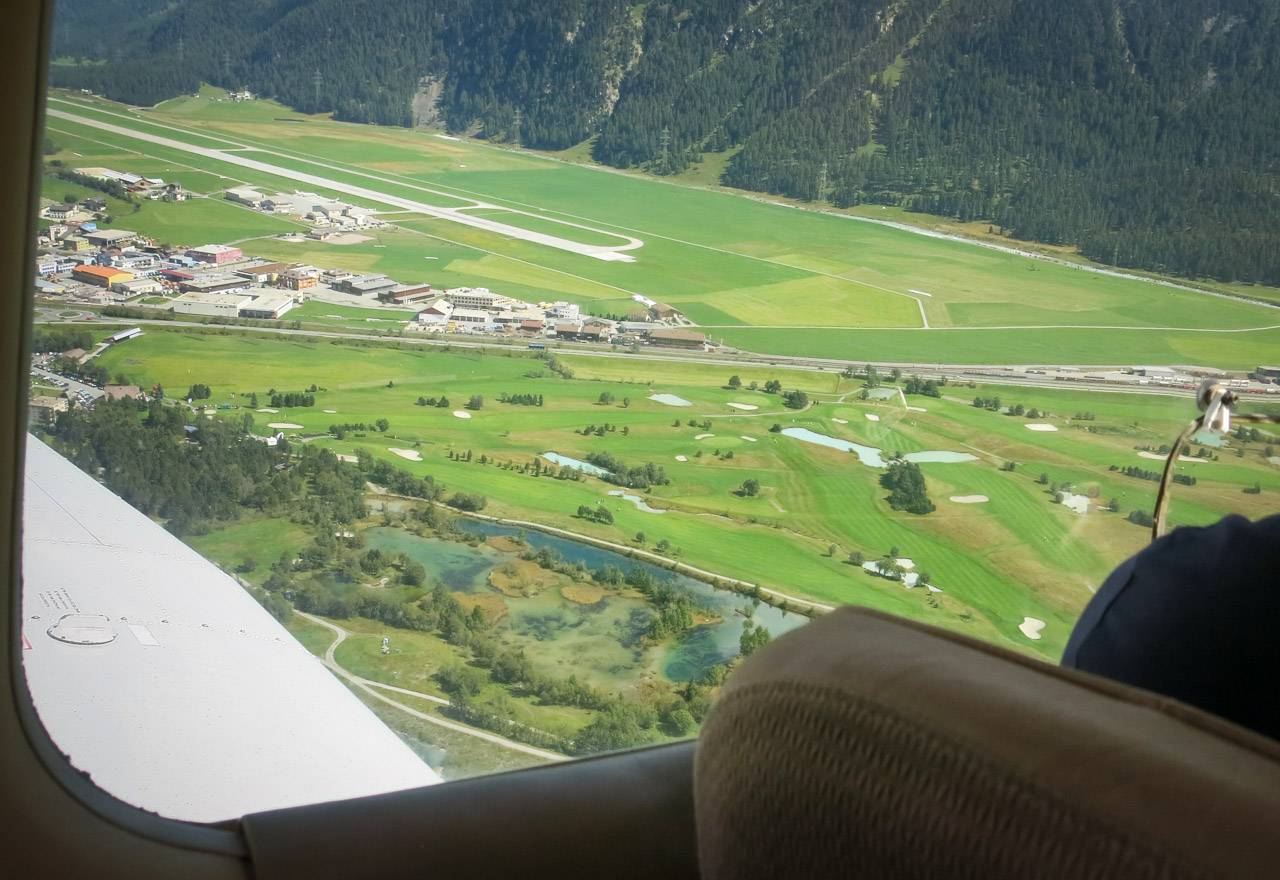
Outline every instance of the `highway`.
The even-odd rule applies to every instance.
[[[642,362],[672,362],[727,367],[766,366],[814,372],[838,372],[849,366],[859,367],[869,362],[884,374],[896,368],[904,374],[963,383],[971,381],[989,385],[1055,389],[1081,389],[1109,393],[1129,393],[1190,398],[1191,390],[1140,384],[1136,380],[1122,385],[1078,379],[1059,381],[1044,376],[1013,372],[1030,368],[1044,369],[1046,365],[946,364],[906,362],[844,361],[831,359],[737,353],[702,354],[652,350],[636,352],[590,348],[569,343],[547,342],[547,352],[575,356],[630,359]],[[364,333],[234,325],[212,325],[207,323],[133,318],[129,319],[97,318],[95,324],[115,326],[153,325],[172,328],[224,329],[274,335],[362,341],[391,341],[412,345],[505,351],[525,351],[521,345],[504,342],[375,335]],[[1118,364],[1109,366],[1077,365],[1076,370],[1094,372],[1121,369],[1129,365]],[[1245,397],[1256,401],[1280,399],[1280,395],[1239,392]],[[73,324],[77,322],[57,320],[48,323]]]

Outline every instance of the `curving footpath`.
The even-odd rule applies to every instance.
[[[420,720],[460,733],[484,740],[493,744],[549,761],[565,761],[570,759],[565,755],[540,749],[507,739],[502,736],[425,713],[390,698],[374,689],[386,690],[425,700],[445,706],[449,706],[449,701],[436,696],[390,685],[358,676],[341,666],[336,659],[336,649],[349,636],[350,632],[327,620],[302,611],[294,611],[307,620],[325,627],[334,633],[335,639],[326,649],[322,661],[330,670],[370,696],[394,707]]]

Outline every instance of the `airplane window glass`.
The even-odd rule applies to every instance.
[[[784,21],[762,4],[685,3],[685,12],[609,1],[588,14],[582,4],[384,3],[385,16],[327,0],[275,3],[230,20],[211,0],[68,0],[58,6],[44,140],[30,374],[23,657],[39,717],[73,764],[118,798],[170,817],[208,821],[273,807],[368,794],[695,736],[723,681],[748,654],[842,604],[866,605],[1057,663],[1080,611],[1116,565],[1149,543],[1158,484],[1172,452],[1169,527],[1272,514],[1280,484],[1280,437],[1275,426],[1241,421],[1176,442],[1205,379],[1238,396],[1237,411],[1280,411],[1280,243],[1257,193],[1275,187],[1276,146],[1245,107],[1277,95],[1247,63],[1275,25],[1134,12],[1128,49],[1082,31],[1053,37],[1098,68],[1068,76],[1017,37],[1037,30],[1000,13],[980,27],[954,9],[865,17],[828,2],[796,4]],[[1146,49],[1186,38],[1201,51],[1148,74],[1168,86],[1149,93],[1118,79]],[[1071,118],[1047,120],[1027,109],[1026,94],[1049,95]],[[1182,130],[1153,141],[1144,132],[1176,104]],[[1190,95],[1218,88],[1217,114]],[[1232,146],[1202,135],[1232,129]]]

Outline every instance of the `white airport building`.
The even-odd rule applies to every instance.
[[[189,291],[171,301],[174,314],[196,315],[209,317],[278,319],[293,308],[294,299],[288,292],[261,288],[254,288],[245,290],[211,292]]]

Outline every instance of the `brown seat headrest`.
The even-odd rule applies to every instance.
[[[706,878],[865,877],[1109,877],[1276,876],[1280,867],[1280,747],[1268,740],[1170,700],[1029,659],[953,634],[861,609],[845,608],[817,620],[753,656],[732,676],[703,728],[694,770],[700,865]]]

